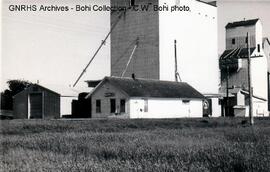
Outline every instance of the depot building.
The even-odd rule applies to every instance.
[[[105,77],[93,90],[93,91],[86,96],[87,99],[91,99],[92,111],[92,118],[105,118],[109,117],[130,118],[172,118],[195,117],[203,117],[203,101],[205,97],[191,86],[184,82],[178,82],[154,80],[131,78],[109,77]]]

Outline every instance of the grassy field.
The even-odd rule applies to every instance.
[[[152,171],[156,172],[171,171],[211,171],[215,172],[222,171],[238,172],[245,171],[270,171],[270,118],[259,119],[255,119],[256,126],[250,127],[240,118],[227,119],[219,118],[217,119],[179,119],[157,120],[80,120],[73,121],[69,120],[55,120],[51,121],[33,120],[8,120],[0,121],[1,126],[0,133],[0,140],[1,144],[0,149],[0,171],[101,171]]]

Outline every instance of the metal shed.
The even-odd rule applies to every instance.
[[[37,84],[33,84],[28,87],[13,97],[13,114],[15,119],[55,119],[60,118],[60,94],[57,93],[40,85]]]

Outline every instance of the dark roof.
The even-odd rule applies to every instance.
[[[88,85],[88,87],[95,87],[103,80],[87,80],[85,81]]]
[[[27,88],[27,89],[31,87],[35,87],[36,86],[41,88],[47,91],[55,94],[60,95],[60,94],[52,90],[42,86],[38,84],[32,84],[31,86]]]
[[[241,26],[249,26],[254,25],[260,20],[258,19],[250,19],[252,20],[236,21],[238,22],[229,23],[226,25],[226,29],[231,28],[233,28]]]
[[[38,87],[42,89],[52,93],[55,94],[59,95],[60,97],[60,94],[54,91],[42,86],[38,84],[29,84],[29,86],[28,86],[23,90],[12,97],[15,97],[21,93],[27,90],[28,90],[33,87]]]
[[[248,50],[247,48],[236,48],[238,49],[227,50],[226,49],[220,57],[221,60],[226,59],[233,58],[237,59],[242,58],[247,58]],[[257,48],[250,48],[250,53],[252,54],[255,50]]]
[[[126,93],[129,97],[145,97],[166,98],[193,98],[204,99],[203,95],[188,84],[184,82],[180,82],[162,81],[158,80],[138,79],[127,78],[111,77],[105,77],[102,82],[102,83],[107,82]]]

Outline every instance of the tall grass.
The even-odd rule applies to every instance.
[[[55,120],[49,121],[29,120],[14,120],[1,122],[0,140],[1,144],[0,151],[1,153],[0,170],[6,171],[103,171],[181,171],[211,171],[215,172],[222,171],[269,171],[270,167],[270,119],[256,119],[256,126],[250,127],[241,123],[242,119],[233,118],[229,119],[218,118],[220,119],[181,119],[159,120],[103,120],[71,121]]]

